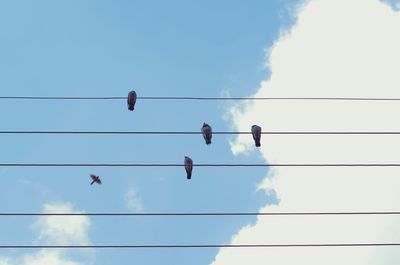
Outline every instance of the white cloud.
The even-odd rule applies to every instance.
[[[137,194],[137,193],[133,187],[130,187],[126,193],[125,194],[124,198],[126,207],[130,210],[136,212],[141,212],[143,211],[143,207],[140,199]]]
[[[48,244],[75,245],[85,245],[89,244],[88,230],[90,226],[90,219],[86,216],[43,216],[38,218],[38,221],[32,226],[40,231],[39,233],[38,240]],[[43,213],[80,213],[75,211],[70,203],[53,203],[44,205]]]
[[[7,258],[0,257],[0,265],[11,265],[10,260]]]
[[[255,97],[400,97],[400,13],[378,0],[321,0],[305,2],[297,11],[297,23],[277,41],[271,49],[268,64],[271,70],[271,78],[263,82]],[[397,189],[400,185],[399,170],[395,168],[274,168],[275,177],[267,176],[260,186],[267,191],[274,188],[280,200],[278,205],[266,206],[260,211],[360,211],[399,210],[400,194]],[[364,131],[383,130],[400,130],[400,123],[396,122],[400,107],[399,102],[380,102],[261,101],[250,104],[241,105],[231,110],[233,121],[238,130],[248,130],[254,124],[261,125],[264,131],[285,130],[337,131],[344,130]],[[400,242],[400,218],[395,216],[340,216],[304,217],[260,217],[255,225],[242,228],[232,239],[232,243],[337,243]],[[380,163],[399,162],[400,138],[396,136],[329,136],[263,135],[261,153],[268,162],[293,162],[303,163],[345,162]],[[400,253],[397,248],[361,248],[287,249],[221,249],[212,265],[249,263],[254,264],[350,264],[355,265],[398,264]],[[237,155],[254,149],[252,139],[242,134],[232,145],[232,151]]]
[[[39,232],[38,233],[37,244],[59,245],[90,245],[88,233],[90,226],[90,219],[86,216],[41,216],[31,227]],[[81,265],[85,263],[68,258],[68,251],[59,249],[43,249],[33,254],[29,254],[14,258],[10,258],[0,257],[0,265],[11,265],[15,264],[30,265]],[[71,204],[67,203],[50,203],[44,205],[43,210],[44,213],[80,213],[74,210]]]
[[[25,265],[83,265],[84,263],[79,262],[70,260],[65,254],[65,253],[59,251],[53,250],[42,250],[32,255],[27,255],[22,258],[22,264]]]

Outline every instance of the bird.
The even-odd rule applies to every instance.
[[[193,166],[193,160],[189,157],[185,156],[184,163],[185,168],[187,175],[187,179],[191,179]]]
[[[90,174],[90,176],[92,180],[91,185],[95,184],[93,183],[102,184],[101,180],[100,180],[99,176],[93,175],[95,174]]]
[[[202,127],[201,130],[204,138],[207,145],[210,145],[211,143],[212,134],[212,130],[211,126],[204,122]]]
[[[128,110],[132,111],[134,110],[135,102],[136,104],[137,95],[135,91],[131,91],[128,93],[127,102],[128,106]]]
[[[261,146],[260,142],[261,136],[261,127],[256,125],[253,125],[251,128],[251,130],[255,144],[256,147],[260,147]]]

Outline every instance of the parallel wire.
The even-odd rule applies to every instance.
[[[136,99],[143,100],[313,100],[320,101],[318,100],[339,101],[400,101],[400,98],[393,98],[371,97],[196,97],[174,96],[140,96]],[[19,100],[126,100],[127,97],[118,96],[100,97],[78,97],[70,96],[72,97],[60,96],[0,96],[0,99]]]
[[[74,213],[8,213],[0,213],[0,216],[303,216],[336,215],[400,215],[400,211],[374,211],[372,212],[169,212],[137,213]]]
[[[125,97],[74,97],[50,96],[0,96],[0,99],[20,100],[115,100],[128,99]]]
[[[67,245],[0,245],[0,249],[14,249],[75,248],[283,248],[306,247],[381,247],[400,246],[400,243],[335,243],[333,244],[232,244],[234,245],[220,244],[186,245],[83,245],[79,246]],[[274,212],[269,212],[254,213],[249,212],[201,213],[0,213],[0,216],[110,216],[245,216],[249,215],[260,216],[317,215],[399,215],[400,212],[394,211],[389,212]],[[138,99],[147,100],[318,100],[341,101],[400,101],[400,98],[378,98],[356,97],[242,97],[138,97]],[[399,167],[400,164],[362,164],[359,163],[355,164],[197,164],[193,166],[222,167],[252,167],[256,166],[295,167]],[[22,131],[0,131],[0,134],[201,134],[201,132],[187,132],[123,131]],[[147,167],[158,166],[167,167],[182,166],[182,164],[26,164],[15,164],[0,164],[0,166],[14,167],[63,167],[78,166],[137,167]],[[318,134],[341,135],[339,134],[394,135],[400,134],[399,131],[298,131],[277,131],[273,132],[264,132],[261,134],[309,134],[313,135]],[[127,97],[54,97],[0,96],[0,99],[29,100],[125,100]],[[215,134],[251,134],[251,132],[212,132]]]
[[[320,164],[314,163],[273,163],[271,164],[193,164],[194,167],[271,167],[269,166],[278,167],[400,167],[400,163],[324,163]],[[145,164],[117,163],[113,164],[109,163],[0,163],[0,167],[181,167],[185,164]]]
[[[348,247],[352,248],[357,247],[396,247],[400,246],[400,243],[329,243],[325,244],[187,244],[165,245],[0,245],[0,249],[73,249],[117,249],[134,249],[175,248],[244,248],[299,248],[342,247]]]
[[[200,131],[41,131],[25,130],[27,131],[19,130],[11,130],[7,131],[0,131],[0,134],[69,134],[84,135],[88,134],[111,135],[119,135],[123,134],[130,135],[149,135],[147,134],[156,135],[197,135],[203,133]],[[265,132],[261,132],[261,134],[268,135],[399,135],[400,131],[269,131]],[[217,131],[212,134],[221,135],[240,135],[238,134],[248,135],[252,134],[251,132],[241,131]]]

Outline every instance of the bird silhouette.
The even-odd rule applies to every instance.
[[[204,138],[207,145],[210,145],[211,143],[212,134],[212,130],[211,126],[207,124],[204,122],[202,127],[201,130],[203,135],[203,139]]]
[[[135,91],[130,91],[128,94],[127,100],[128,108],[131,112],[132,111],[134,110],[135,102],[136,104],[137,95]]]
[[[256,147],[260,147],[261,145],[260,141],[261,137],[261,127],[256,125],[253,125],[251,128],[251,130],[255,144]]]
[[[189,157],[185,156],[184,163],[185,168],[187,175],[187,179],[191,179],[193,166],[193,160]]]
[[[93,183],[102,184],[101,180],[100,180],[99,176],[93,175],[95,174],[90,174],[90,178],[92,179],[91,185],[95,184]]]

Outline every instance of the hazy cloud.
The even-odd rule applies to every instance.
[[[6,258],[0,257],[0,265],[11,265],[11,264],[8,258]]]
[[[138,196],[136,190],[132,187],[131,186],[125,194],[124,199],[126,207],[130,210],[136,212],[142,212],[143,210],[143,208],[141,200]]]
[[[86,216],[42,216],[30,227],[38,232],[37,244],[62,245],[89,245],[90,243],[88,232],[90,227],[90,219]],[[68,251],[55,249],[44,249],[32,254],[29,254],[14,258],[0,258],[0,265],[79,265],[88,264],[74,260],[68,257]],[[43,206],[43,213],[79,213],[79,211],[74,210],[70,203],[48,203]]]

